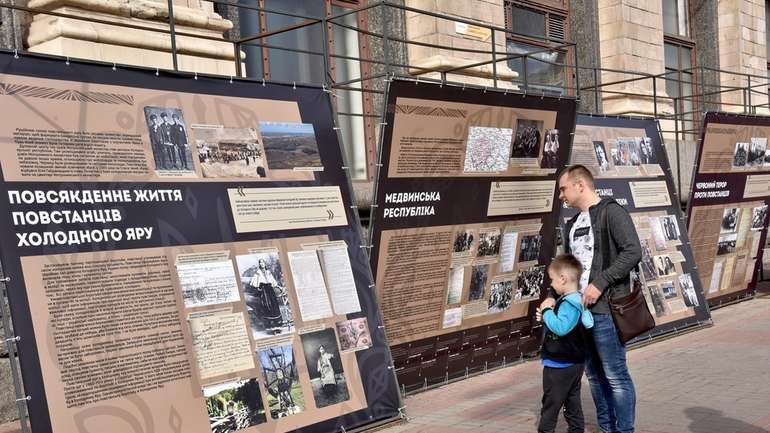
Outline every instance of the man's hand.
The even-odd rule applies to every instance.
[[[598,299],[602,293],[597,287],[590,283],[583,293],[582,302],[585,307],[588,307],[596,303]]]
[[[542,322],[542,312],[540,307],[539,306],[536,310],[536,315],[535,317],[537,322]]]

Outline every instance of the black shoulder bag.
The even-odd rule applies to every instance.
[[[615,298],[612,297],[612,290],[607,295],[612,317],[620,340],[623,344],[655,327],[655,322],[642,292],[641,287],[637,288],[634,284],[631,284],[630,291],[627,295]],[[606,206],[602,209],[602,216],[605,229],[601,231],[602,249],[603,261],[602,268],[605,269],[609,266],[610,256],[609,243],[610,227],[608,223],[607,211]]]

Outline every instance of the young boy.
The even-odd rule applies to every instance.
[[[559,412],[564,406],[564,415],[569,427],[568,433],[584,433],[584,421],[581,404],[581,380],[584,370],[584,361],[587,349],[583,330],[593,327],[593,319],[590,312],[584,309],[578,287],[583,268],[580,261],[572,255],[560,255],[553,260],[547,269],[552,286],[559,297],[553,308],[537,309],[536,318],[545,324],[545,335],[541,350],[543,367],[543,391],[541,415],[538,427],[538,433],[553,433],[556,426]]]

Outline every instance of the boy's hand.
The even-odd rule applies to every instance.
[[[538,310],[542,310],[546,308],[550,308],[554,307],[556,302],[554,298],[550,297],[548,297],[543,301],[538,309]]]

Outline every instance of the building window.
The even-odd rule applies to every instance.
[[[548,94],[565,94],[569,85],[570,70],[567,65],[568,51],[564,49],[548,50],[547,48],[558,45],[565,40],[568,10],[556,8],[549,4],[509,0],[505,2],[505,15],[506,29],[511,30],[506,39],[507,54],[522,54],[542,51],[524,58],[510,59],[507,66],[519,74],[516,84],[527,89],[546,92]]]
[[[766,35],[766,57],[768,74],[768,79],[767,83],[768,89],[768,96],[770,99],[770,20],[770,1],[765,1],[765,13],[766,21],[765,19]],[[770,108],[770,105],[767,107]]]
[[[362,34],[355,30],[329,23],[325,33],[322,22],[257,40],[241,46],[246,55],[245,64],[245,75],[250,77],[319,85],[325,83],[327,77],[334,82],[342,82],[368,75],[368,64],[357,60],[343,59],[332,55],[356,58],[368,58]],[[373,111],[371,94],[365,92],[370,84],[358,82],[348,86],[359,90],[338,90],[333,101],[337,110],[342,141],[351,176],[355,180],[370,180],[373,174],[375,138],[374,133],[375,123],[372,119]],[[242,36],[247,37],[283,29],[306,22],[305,17],[317,19],[335,16],[363,4],[366,0],[241,0],[241,4],[248,5],[251,9],[241,8],[239,16]],[[365,11],[341,17],[335,21],[350,27],[359,28],[366,25]],[[324,66],[324,44],[331,55],[327,71]]]
[[[664,54],[666,91],[673,104],[677,122],[676,129],[680,134],[680,138],[684,140],[693,140],[697,132],[694,127],[698,121],[694,92],[696,75],[694,74],[695,44],[691,38],[688,2],[684,0],[663,0],[664,46]]]
[[[689,17],[687,0],[663,0],[663,15],[664,33],[671,35],[683,37],[690,37],[689,24]]]

